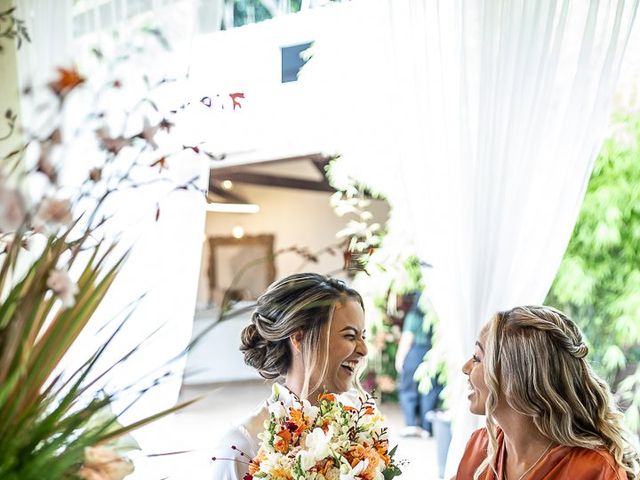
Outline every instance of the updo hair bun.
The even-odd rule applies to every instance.
[[[362,297],[354,290],[349,288],[344,282],[314,273],[300,273],[291,275],[271,284],[267,290],[257,299],[256,306],[251,319],[251,324],[242,331],[240,349],[243,353],[246,364],[256,369],[263,378],[272,379],[285,376],[292,363],[293,354],[290,343],[291,336],[297,333],[302,333],[304,354],[311,355],[317,350],[324,327],[330,320],[336,304],[351,299],[363,306]]]
[[[275,379],[285,375],[289,365],[290,359],[290,353],[288,344],[285,340],[273,342],[265,339],[261,332],[264,331],[262,323],[270,321],[264,317],[256,310],[252,317],[252,323],[244,328],[241,333],[241,343],[240,350],[244,355],[244,360],[246,364],[256,369],[261,376],[266,379]]]

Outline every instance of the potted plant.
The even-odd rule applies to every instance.
[[[139,159],[141,152],[153,152],[155,133],[172,128],[169,116],[142,122],[139,126],[120,133],[109,132],[110,112],[91,110],[78,130],[69,128],[69,102],[88,88],[91,81],[74,68],[59,68],[57,77],[41,91],[37,85],[24,91],[23,98],[33,100],[38,122],[22,126],[18,114],[10,109],[2,110],[0,119],[0,307],[0,479],[15,479],[106,478],[119,480],[130,474],[134,466],[124,453],[137,447],[126,434],[131,431],[185,406],[190,402],[158,412],[149,412],[145,418],[123,427],[117,418],[122,409],[112,412],[118,400],[126,397],[129,407],[162,379],[153,377],[151,387],[133,383],[107,390],[103,385],[124,362],[138,351],[140,343],[133,346],[115,360],[105,360],[106,354],[129,318],[130,308],[95,334],[96,349],[74,358],[77,362],[65,362],[66,356],[82,341],[87,342],[87,328],[126,261],[127,252],[118,252],[117,241],[103,232],[110,219],[100,208],[111,195],[124,189],[143,187],[135,181],[137,171],[160,171],[152,181],[160,181],[169,161],[168,156]],[[92,150],[83,151],[81,178],[78,185],[71,186],[60,181],[64,167],[79,154],[58,155],[82,133],[94,140]],[[117,78],[97,87],[102,95],[119,93],[122,82]],[[11,9],[0,13],[0,21],[8,21],[15,26],[21,25]],[[184,184],[168,183],[170,190],[195,189],[189,181]],[[143,97],[137,105],[153,103],[150,97]],[[34,100],[36,94],[44,96],[42,102]]]

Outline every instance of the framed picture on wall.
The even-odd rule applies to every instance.
[[[209,258],[208,273],[210,303],[220,306],[227,291],[227,299],[233,301],[256,300],[275,279],[276,274],[274,259],[274,235],[266,234],[267,235],[245,236],[241,238],[213,236],[208,239],[210,254]]]

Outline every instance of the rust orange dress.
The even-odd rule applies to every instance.
[[[526,476],[526,480],[627,480],[627,476],[624,470],[617,465],[610,453],[603,449],[589,449],[577,447],[555,446],[545,456]],[[456,475],[455,480],[471,480],[476,469],[486,457],[487,447],[489,442],[487,430],[483,428],[473,433],[467,445]],[[490,468],[480,479],[485,480],[504,480],[504,461],[503,432],[498,429],[497,435],[498,447],[498,454],[495,467],[498,475],[497,478]]]

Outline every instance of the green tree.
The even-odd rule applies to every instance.
[[[627,424],[635,431],[640,431],[640,164],[640,113],[616,115],[614,134],[606,140],[596,162],[580,214],[567,250],[546,302],[563,310],[579,323],[587,338],[594,367],[611,385],[626,411]]]
[[[223,0],[225,13],[224,13],[221,26],[223,30],[259,22],[276,17],[283,14],[295,13],[310,8],[318,7],[323,5],[327,2],[320,0]],[[330,2],[343,1],[341,0],[327,0]]]

